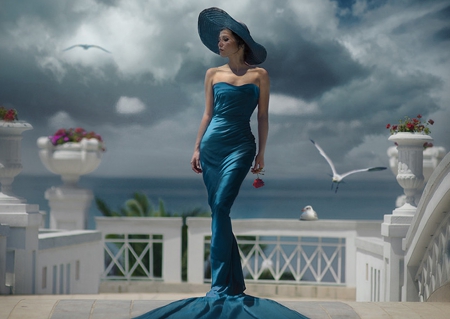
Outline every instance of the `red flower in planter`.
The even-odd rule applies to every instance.
[[[88,132],[84,129],[79,127],[75,129],[71,128],[67,130],[62,128],[56,131],[54,135],[50,136],[49,137],[53,145],[59,145],[70,142],[80,142],[83,138],[90,139],[97,139],[101,144],[101,150],[104,151],[106,150],[103,145],[103,141],[100,135],[99,135],[94,132]]]
[[[430,130],[427,125],[433,125],[434,121],[430,119],[427,121],[422,122],[422,115],[418,114],[416,118],[410,119],[412,118],[407,117],[406,116],[404,120],[400,120],[398,125],[392,125],[388,124],[386,125],[386,129],[390,129],[391,134],[394,134],[400,132],[409,132],[411,133],[418,132],[426,134],[430,134]]]
[[[9,110],[2,106],[0,106],[0,120],[11,122],[17,120],[18,120],[17,113],[18,112],[14,109],[9,109]]]

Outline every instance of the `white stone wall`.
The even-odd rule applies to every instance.
[[[384,269],[383,246],[383,240],[380,238],[360,238],[362,237],[356,239],[356,246],[357,250],[356,255],[356,301],[373,301],[378,302],[384,300],[384,294],[385,278]]]
[[[103,262],[101,258],[103,248],[101,238],[101,233],[97,231],[58,231],[45,233],[39,235],[39,247],[36,271],[36,294],[83,294],[87,293],[94,294],[99,293],[100,277],[103,270]]]

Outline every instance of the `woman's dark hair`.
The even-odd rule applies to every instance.
[[[244,61],[246,61],[248,56],[250,52],[250,48],[249,47],[246,43],[241,37],[231,30],[225,28],[221,30],[225,30],[225,29],[230,31],[236,40],[238,47],[244,46]]]
[[[230,30],[233,35],[237,41],[238,47],[244,46],[244,60],[245,62],[247,58],[250,51],[249,47],[248,46],[244,40],[238,35],[232,31]]]

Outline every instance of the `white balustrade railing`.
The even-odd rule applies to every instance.
[[[344,285],[350,287],[356,287],[355,237],[374,236],[379,235],[381,221],[323,220],[309,222],[285,219],[242,219],[233,221],[233,230],[237,237],[240,250],[243,269],[247,282],[281,282]],[[181,282],[181,218],[105,217],[96,217],[97,229],[103,233],[105,267],[101,280],[139,280],[173,282]],[[209,281],[205,270],[208,260],[207,253],[211,232],[211,218],[187,218],[188,232],[188,283],[204,283]]]
[[[344,284],[344,272],[345,238],[333,238],[286,236],[237,236],[238,245],[241,258],[242,267],[246,280],[250,282],[265,281],[281,282],[326,283]],[[210,240],[206,238],[205,243],[208,247]],[[205,279],[209,279],[207,275]]]
[[[97,230],[102,231],[104,244],[104,257],[105,267],[102,276],[102,280],[142,280],[153,281],[160,280],[166,282],[181,282],[181,236],[182,218],[132,217],[96,217]]]
[[[448,153],[435,169],[428,182],[421,197],[415,216],[402,243],[402,248],[405,252],[404,263],[404,275],[402,295],[402,301],[448,301],[448,288],[450,284],[450,153]]]
[[[450,216],[448,213],[446,217],[442,222],[430,241],[426,251],[416,275],[416,280],[418,281],[419,289],[419,301],[427,301],[433,292],[450,281]]]
[[[237,238],[244,274],[247,281],[262,282],[260,281],[324,284],[345,285],[349,287],[354,287],[356,278],[356,264],[355,260],[356,250],[355,241],[356,237],[368,236],[372,237],[379,236],[381,221],[330,220],[306,221],[283,219],[241,219],[232,221],[233,231]],[[188,232],[188,281],[192,283],[201,283],[208,282],[208,264],[207,251],[210,241],[211,218],[187,218]]]

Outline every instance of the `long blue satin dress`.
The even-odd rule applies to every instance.
[[[144,314],[136,319],[289,319],[302,319],[306,317],[272,300],[259,298],[244,294],[245,286],[239,252],[236,240],[232,230],[231,220],[229,215],[231,207],[238,194],[241,184],[249,171],[256,153],[255,139],[250,128],[250,118],[258,103],[259,95],[259,87],[253,84],[247,84],[240,86],[236,86],[223,82],[214,84],[214,110],[213,117],[202,139],[200,146],[200,157],[203,173],[203,177],[208,193],[208,200],[212,213],[212,232],[210,253],[212,280],[211,289],[204,297],[179,300]]]

